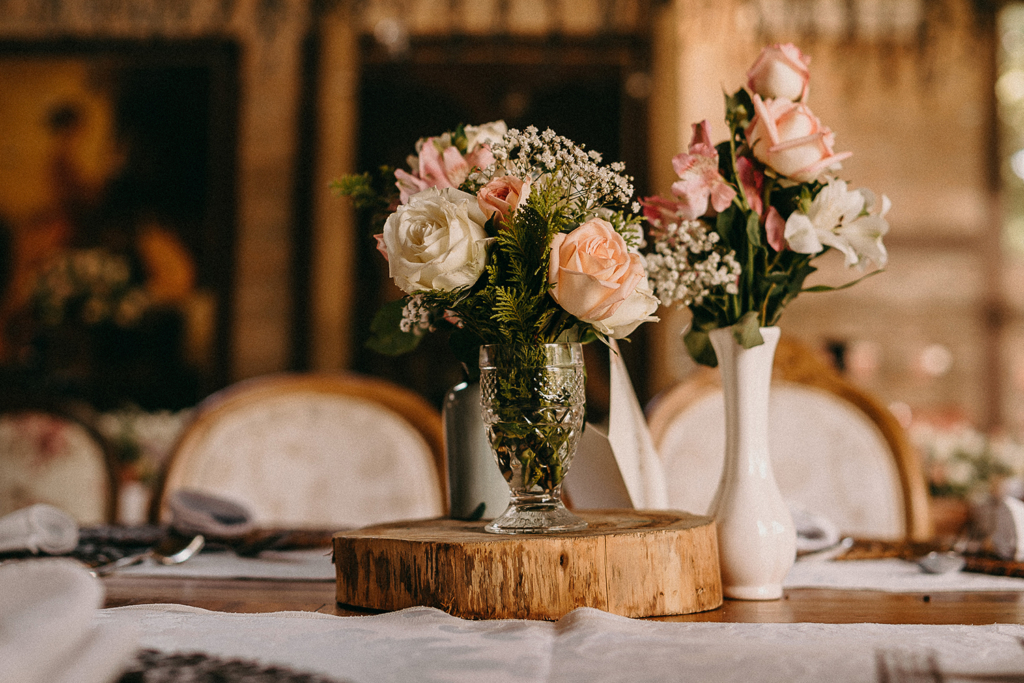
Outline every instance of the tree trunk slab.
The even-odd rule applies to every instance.
[[[717,608],[723,603],[715,523],[709,518],[671,511],[591,510],[575,512],[588,521],[588,528],[578,532],[555,534],[494,535],[483,531],[484,523],[442,519],[392,523],[337,533],[332,541],[337,575],[337,603],[360,608],[389,611],[415,606],[433,606],[456,616],[475,619],[557,619],[579,607],[592,607],[630,618],[693,613]]]

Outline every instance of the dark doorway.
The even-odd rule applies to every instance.
[[[235,175],[239,54],[234,42],[212,41],[62,41],[0,44],[4,89],[0,96],[0,127],[6,131],[4,172],[22,188],[0,197],[0,222],[3,226],[2,271],[3,367],[26,380],[34,390],[84,400],[103,410],[131,404],[150,410],[188,407],[226,382],[235,225]],[[81,275],[101,263],[125,276],[95,282]]]

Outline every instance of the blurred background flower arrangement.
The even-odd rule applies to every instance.
[[[39,275],[33,292],[33,311],[36,322],[43,327],[56,327],[61,325],[78,323],[90,326],[112,323],[120,327],[129,327],[138,322],[150,307],[150,298],[145,288],[133,280],[130,265],[125,257],[100,248],[67,250],[53,260]]]
[[[1013,495],[1018,498],[1024,495],[1024,443],[1007,435],[989,435],[964,422],[944,427],[923,423],[913,425],[910,434],[923,459],[929,490],[932,496],[972,500],[984,499],[991,495]]]

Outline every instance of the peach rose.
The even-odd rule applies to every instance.
[[[582,224],[570,233],[558,233],[552,242],[549,269],[552,296],[562,308],[582,321],[593,324],[597,329],[613,336],[623,336],[649,317],[657,305],[657,299],[647,293],[652,302],[643,303],[644,287],[647,283],[646,273],[640,255],[630,252],[625,241],[609,222],[599,218],[594,218]],[[615,328],[601,325],[601,321],[610,320],[629,299],[630,320],[615,320]]]
[[[763,49],[755,63],[748,72],[748,87],[751,92],[767,99],[785,99],[791,101],[803,101],[807,96],[810,73],[808,67],[811,60],[791,43],[770,45]]]
[[[497,213],[500,221],[504,222],[521,206],[525,204],[529,196],[531,184],[529,180],[524,180],[511,176],[502,176],[491,180],[478,191],[477,196],[478,206],[489,219]]]
[[[782,99],[765,100],[755,93],[753,100],[755,116],[744,133],[755,157],[780,174],[798,182],[809,182],[814,180],[822,173],[853,154],[848,152],[836,154],[833,150],[834,136],[830,129],[824,126],[805,104]]]

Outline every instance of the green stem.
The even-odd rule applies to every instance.
[[[769,326],[767,309],[773,290],[777,287],[777,283],[772,283],[769,288],[765,296],[762,308],[761,307],[760,320],[761,326]]]

